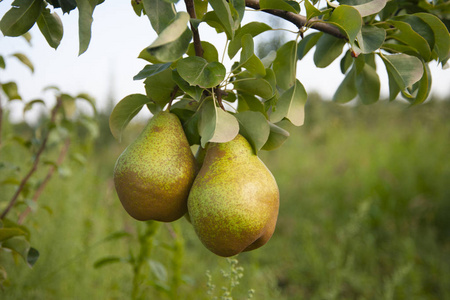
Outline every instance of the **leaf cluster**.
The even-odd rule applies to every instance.
[[[48,43],[52,48],[57,49],[62,39],[64,31],[61,19],[54,9],[61,9],[63,13],[68,13],[77,8],[79,15],[79,54],[83,53],[87,50],[91,37],[91,25],[93,20],[92,16],[96,6],[104,2],[104,0],[14,0],[11,9],[4,15],[0,21],[0,29],[5,36],[17,37],[25,34],[36,24]]]
[[[365,104],[375,103],[380,97],[380,82],[377,71],[376,56],[383,62],[389,76],[390,100],[394,99],[400,94],[414,105],[427,100],[431,86],[431,75],[427,64],[434,59],[444,66],[449,58],[450,36],[444,23],[433,13],[440,4],[425,8],[422,2],[416,5],[422,10],[413,12],[401,2],[380,0],[328,2],[326,7],[320,9],[317,2],[305,0],[306,17],[300,15],[300,5],[296,2],[279,0],[261,1],[257,3],[260,10],[278,15],[295,23],[299,28],[298,32],[289,40],[265,57],[258,57],[255,52],[254,38],[260,34],[274,29],[262,22],[242,23],[246,6],[256,7],[254,3],[242,0],[231,1],[209,0],[210,8],[202,1],[185,1],[188,12],[177,12],[173,2],[162,0],[144,0],[132,3],[138,16],[147,15],[151,25],[158,35],[155,41],[140,53],[139,58],[146,60],[149,64],[135,76],[135,80],[144,80],[146,93],[127,96],[118,103],[111,115],[110,126],[113,135],[119,138],[129,121],[146,105],[153,114],[164,109],[169,109],[180,117],[190,143],[204,146],[209,142],[226,142],[234,138],[238,132],[247,138],[257,153],[260,149],[271,150],[280,146],[290,134],[284,129],[287,122],[299,127],[304,121],[304,107],[308,95],[297,77],[297,63],[315,46],[314,61],[317,67],[326,68],[345,51],[341,61],[341,70],[345,77],[332,99],[339,103],[345,103],[357,97]],[[196,33],[201,23],[212,27],[226,39],[226,49],[217,49],[212,43],[201,41]],[[225,52],[233,63],[230,67],[223,64]],[[316,32],[304,35],[311,28],[324,28],[323,32]],[[333,35],[331,28],[339,30]]]

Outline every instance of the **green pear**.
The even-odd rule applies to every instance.
[[[207,149],[203,164],[192,186],[188,200],[188,210],[191,222],[202,243],[211,251],[217,255],[226,257],[235,255],[243,251],[253,250],[265,244],[271,237],[275,229],[278,214],[279,202],[279,191],[274,177],[264,164],[253,151],[247,140],[241,134],[231,141],[226,143],[208,143]]]
[[[134,218],[138,220],[154,220],[166,222],[177,220],[187,212],[187,200],[189,192],[197,171],[196,162],[178,117],[174,114],[167,112],[160,112],[152,118],[135,141],[127,147],[117,160],[114,171],[114,179],[115,187],[121,202],[126,211]]]

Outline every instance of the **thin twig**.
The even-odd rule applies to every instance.
[[[45,136],[40,147],[39,148],[36,154],[35,159],[31,168],[22,180],[19,186],[9,203],[0,216],[0,219],[4,219],[9,212],[16,203],[18,199],[20,194],[24,188],[26,184],[33,174],[37,169],[40,159],[40,158],[46,147],[50,131],[48,131]],[[55,122],[57,113],[62,104],[62,97],[57,97],[57,101],[55,107],[52,109],[50,122],[53,123]]]
[[[32,200],[33,202],[37,202],[37,201],[44,190],[46,186],[52,177],[57,168],[61,165],[65,158],[70,146],[70,142],[72,141],[68,137],[65,141],[64,145],[61,150],[58,158],[55,165],[52,165],[48,171],[47,175],[46,176],[34,194]],[[22,224],[27,215],[31,212],[31,208],[27,206],[27,209],[20,215],[18,220],[18,224]]]
[[[204,50],[203,50],[198,29],[191,23],[191,30],[193,34],[194,46],[196,56],[203,57]],[[189,14],[191,19],[196,19],[196,15],[195,8],[193,0],[185,0],[186,9]]]
[[[176,97],[176,95],[179,89],[178,84],[173,90],[171,94],[171,98],[168,104],[168,106],[167,110],[170,112],[171,107],[172,103]]]
[[[247,7],[262,11],[279,17],[284,19],[294,24],[300,29],[305,26],[307,26],[323,32],[334,36],[338,38],[346,39],[346,36],[342,34],[340,30],[336,27],[332,25],[327,23],[317,22],[307,23],[309,22],[306,17],[301,15],[290,12],[285,11],[276,9],[270,9],[260,10],[259,0],[245,0],[245,4]]]
[[[1,95],[0,98],[0,149],[2,146],[2,132],[3,116],[3,110]],[[0,86],[1,88],[1,84]]]

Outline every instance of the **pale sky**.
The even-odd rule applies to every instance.
[[[0,70],[0,82],[15,80],[19,85],[19,90],[25,102],[40,98],[50,103],[54,100],[49,92],[43,93],[42,89],[47,86],[56,85],[64,92],[75,94],[85,92],[96,98],[99,108],[105,107],[108,96],[112,90],[116,102],[127,95],[135,93],[145,93],[143,81],[133,81],[133,78],[147,63],[137,57],[140,51],[152,43],[156,36],[146,16],[137,17],[132,9],[129,1],[113,1],[109,0],[95,8],[91,42],[87,51],[78,57],[78,15],[76,11],[63,15],[60,9],[56,10],[62,20],[64,27],[64,37],[56,51],[49,46],[35,24],[30,31],[32,38],[32,48],[23,38],[0,37],[0,54],[6,58],[7,70]],[[339,58],[329,68],[319,69],[313,64],[312,51],[298,64],[298,77],[308,92],[317,91],[325,97],[331,97],[344,77],[339,69]],[[433,61],[430,65],[433,76],[432,93],[440,97],[450,95],[450,71],[442,69]],[[211,41],[218,49],[220,55],[225,41],[223,34],[218,36],[205,25],[201,25],[200,30],[201,39]],[[33,74],[15,59],[7,56],[17,52],[25,53],[34,64],[35,70]],[[378,64],[383,96],[388,95],[388,83],[383,64]],[[246,12],[246,21],[266,21],[266,13]],[[10,7],[12,0],[5,0],[0,3],[0,19]],[[269,37],[271,33],[262,33],[256,41]],[[294,39],[295,35],[288,33],[284,36],[288,39]],[[179,10],[185,10],[183,2],[179,1]],[[21,111],[21,104],[17,103],[12,106]]]

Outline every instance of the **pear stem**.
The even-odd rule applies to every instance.
[[[217,97],[217,101],[220,107],[225,111],[226,111],[223,105],[222,100],[222,93],[225,93],[218,87],[217,86],[214,90],[215,94],[216,92]]]
[[[171,94],[171,98],[168,104],[168,106],[167,110],[170,112],[171,107],[172,103],[176,97],[176,95],[179,89],[178,85],[176,85],[173,90]]]

